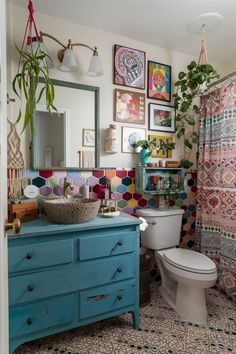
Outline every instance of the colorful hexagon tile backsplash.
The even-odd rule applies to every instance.
[[[120,210],[129,214],[135,214],[136,208],[148,208],[157,206],[157,200],[151,196],[147,198],[136,192],[135,187],[135,170],[131,169],[129,170],[98,170],[82,172],[76,171],[34,171],[28,170],[26,176],[29,180],[29,182],[39,187],[40,198],[44,199],[50,196],[50,198],[54,196],[59,197],[63,195],[63,187],[64,177],[67,177],[68,180],[75,185],[75,189],[72,194],[76,193],[87,178],[90,186],[90,197],[95,198],[97,197],[96,191],[99,191],[99,185],[105,186],[106,185],[110,186],[111,191],[117,203],[117,205]],[[186,174],[185,181],[185,192],[174,194],[169,201],[170,206],[178,206],[184,210],[181,235],[181,246],[191,248],[195,246],[195,227],[196,207],[197,173],[194,171]]]

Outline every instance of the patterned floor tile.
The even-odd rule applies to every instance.
[[[158,290],[158,285],[154,283],[152,286],[152,298],[151,303],[147,306],[140,308],[140,326],[139,330],[132,330],[132,323],[130,314],[126,314],[87,326],[44,338],[24,345],[15,352],[15,354],[138,354],[215,354],[236,353],[236,333],[235,329],[236,309],[236,305],[223,294],[215,289],[210,289],[208,295],[209,320],[207,326],[201,326],[183,321],[179,315],[160,297]]]

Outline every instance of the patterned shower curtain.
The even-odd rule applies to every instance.
[[[200,251],[214,260],[217,265],[219,278],[218,285],[232,299],[236,302],[236,84],[232,83],[228,85],[215,90],[201,97],[200,107],[199,148],[198,179],[198,190],[197,221],[196,225],[197,237],[197,246]]]

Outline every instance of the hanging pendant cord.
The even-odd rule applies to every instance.
[[[205,30],[206,26],[204,23],[201,28],[201,48],[199,57],[198,61],[198,65],[201,65],[208,64],[208,60],[206,44],[206,39]]]

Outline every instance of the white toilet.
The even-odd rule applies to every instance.
[[[147,221],[148,227],[145,231],[141,232],[141,238],[142,246],[154,250],[161,276],[161,281],[160,292],[164,299],[187,321],[200,324],[207,324],[206,290],[215,284],[217,277],[217,269],[215,263],[206,256],[197,252],[191,250],[176,248],[179,244],[182,218],[184,210],[176,207],[171,207],[167,210],[162,211],[151,208],[139,210],[136,213]]]

